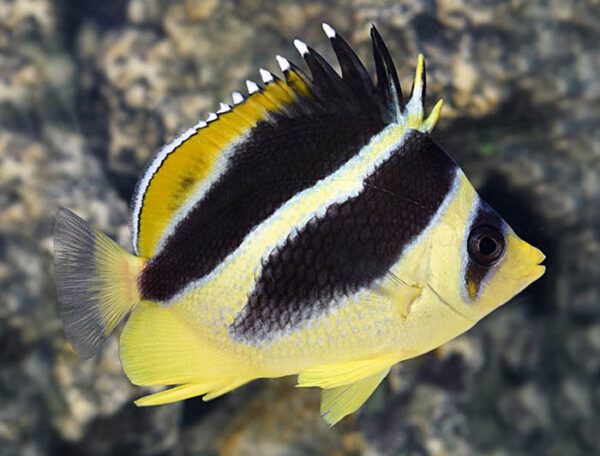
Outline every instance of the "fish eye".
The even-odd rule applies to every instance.
[[[479,225],[471,230],[468,240],[468,252],[471,259],[477,264],[484,267],[489,267],[498,262],[505,252],[505,242],[503,234],[496,228],[490,225]]]

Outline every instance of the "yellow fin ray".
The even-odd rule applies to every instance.
[[[320,413],[330,426],[334,425],[346,416],[354,412],[364,404],[389,372],[389,367],[381,371],[350,384],[322,390]]]
[[[239,379],[231,380],[216,387],[212,389],[203,396],[203,401],[209,401],[221,396],[237,388],[250,381],[250,378],[245,378]]]
[[[212,389],[215,385],[195,384],[184,384],[161,391],[160,392],[148,395],[134,401],[135,404],[139,406],[150,406],[166,404],[191,398],[197,396],[205,394]]]
[[[210,401],[235,389],[249,381],[249,379],[242,380],[228,380],[222,383],[202,384],[204,383],[188,383],[180,385],[136,399],[135,404],[139,406],[152,406],[165,404],[184,400],[198,396],[203,396],[203,401]]]
[[[443,101],[441,98],[436,104],[429,115],[424,122],[424,131],[430,132],[434,129],[440,117],[441,111],[443,105]]]

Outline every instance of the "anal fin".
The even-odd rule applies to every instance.
[[[322,390],[321,405],[320,411],[325,420],[330,426],[334,425],[346,416],[356,411],[365,403],[388,373],[390,369],[386,368],[381,371],[350,384]]]
[[[126,374],[132,383],[139,385],[173,385],[172,388],[140,398],[135,403],[140,406],[158,405],[183,400],[200,395],[207,401],[226,393],[253,379],[253,373],[240,368],[240,364],[233,354],[204,337],[198,329],[188,323],[182,310],[175,307],[163,307],[150,301],[143,301],[131,315],[121,336],[121,360]]]
[[[143,397],[135,401],[135,404],[139,406],[149,406],[160,405],[188,399],[197,396],[202,396],[204,401],[209,401],[229,392],[234,389],[248,382],[248,379],[233,379],[218,383],[210,383],[206,384],[196,383],[190,383],[177,386],[152,394]]]
[[[211,389],[213,388],[213,385],[197,384],[184,384],[161,391],[160,392],[148,395],[136,400],[135,404],[139,406],[148,406],[161,405],[187,399],[197,396],[205,394]]]
[[[230,383],[230,379],[243,377],[243,373],[233,354],[204,337],[199,330],[188,323],[182,311],[176,307],[163,307],[150,301],[142,301],[131,315],[121,335],[121,348],[120,355],[124,370],[131,382],[137,385],[206,385],[212,387],[205,391]]]

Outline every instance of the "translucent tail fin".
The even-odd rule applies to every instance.
[[[67,209],[61,208],[57,212],[54,236],[54,251],[55,255],[54,272],[61,316],[67,337],[80,355],[85,358],[93,356],[99,349],[106,338],[140,299],[137,284],[137,278],[145,261],[129,253],[105,235],[92,229],[85,221]]]

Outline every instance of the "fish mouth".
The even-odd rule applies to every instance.
[[[530,273],[531,278],[531,282],[538,280],[542,276],[543,276],[546,270],[546,266],[542,263],[545,261],[546,257],[540,250],[536,249],[537,250],[536,255],[537,253],[536,263],[533,268],[531,275]]]
[[[546,266],[544,265],[535,265],[532,272],[532,273],[528,275],[529,283],[531,283],[536,281],[544,275],[546,270]]]
[[[542,276],[543,276],[546,270],[546,266],[542,263],[545,261],[546,257],[540,250],[532,246],[530,246],[531,251],[530,251],[528,260],[529,264],[533,263],[532,267],[524,275],[527,285],[537,280]]]

